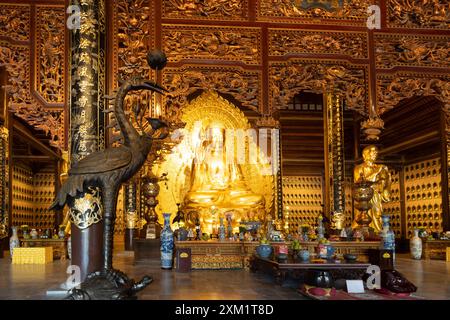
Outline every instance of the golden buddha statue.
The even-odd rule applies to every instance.
[[[265,202],[264,197],[251,191],[244,180],[242,170],[240,166],[236,161],[233,150],[227,151],[225,129],[219,126],[212,126],[204,130],[200,131],[198,142],[194,147],[194,159],[192,160],[190,188],[184,199],[184,207],[187,212],[194,210],[199,214],[202,232],[211,233],[213,228],[210,224],[218,221],[220,216],[227,212],[234,211],[233,217],[234,225],[242,219],[246,218],[245,214],[264,208]],[[252,214],[251,216],[260,216],[260,214]]]
[[[362,164],[355,166],[354,171],[354,181],[357,182],[364,180],[369,181],[373,183],[372,188],[374,192],[372,199],[370,200],[371,208],[367,213],[372,220],[369,226],[373,228],[376,233],[380,232],[382,229],[382,223],[381,216],[383,211],[382,204],[390,201],[391,177],[387,166],[375,163],[378,156],[378,147],[371,145],[363,149],[362,153],[364,161]],[[357,217],[353,220],[352,228],[358,228]]]

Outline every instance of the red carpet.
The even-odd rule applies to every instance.
[[[302,287],[297,291],[301,294],[312,299],[317,300],[423,300],[424,298],[412,295],[402,294],[395,294],[390,292],[386,290],[379,290],[379,292],[372,290],[368,290],[364,293],[358,294],[350,294],[342,290],[335,290],[325,289],[324,295],[319,294],[319,295],[312,294],[310,289],[306,287]]]

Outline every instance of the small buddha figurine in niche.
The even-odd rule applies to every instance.
[[[382,229],[382,223],[381,216],[383,212],[383,203],[390,201],[391,177],[387,166],[380,164],[376,164],[375,162],[378,156],[378,147],[371,145],[365,148],[364,148],[362,153],[364,162],[354,167],[354,181],[358,182],[362,180],[373,182],[372,187],[374,191],[374,195],[370,201],[372,207],[367,213],[373,221],[368,225],[374,229],[375,233],[379,233]],[[352,224],[352,228],[357,228],[358,224],[355,219]]]
[[[264,208],[265,201],[263,196],[255,193],[248,187],[243,175],[241,167],[237,162],[233,150],[227,150],[227,143],[226,139],[235,139],[225,134],[225,129],[219,125],[213,125],[204,130],[200,131],[197,145],[195,145],[195,157],[192,163],[191,171],[190,188],[184,199],[184,203],[187,210],[194,209],[199,212],[200,220],[205,231],[212,232],[211,208],[215,207],[221,216],[226,212],[233,211],[233,223],[238,225],[240,221],[245,219],[244,215],[250,212],[253,214],[258,213],[261,208]],[[234,147],[235,143],[230,144]]]

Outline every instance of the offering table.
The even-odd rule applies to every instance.
[[[250,260],[256,251],[256,247],[260,245],[258,241],[227,241],[210,240],[206,241],[175,241],[175,248],[190,248],[192,257],[192,269],[250,269]],[[353,241],[337,241],[329,243],[336,249],[336,255],[352,254],[357,255],[359,261],[364,262],[369,262],[369,249],[378,249],[380,245],[380,241],[365,241],[361,242]],[[311,253],[315,253],[315,247],[319,244],[316,242],[300,242],[301,248],[307,248]],[[290,246],[290,242],[273,242],[272,245],[281,244],[285,244]]]
[[[293,277],[297,277],[309,269],[317,269],[329,271],[334,279],[342,278],[349,279],[361,279],[367,269],[371,265],[367,263],[358,262],[350,263],[343,262],[339,263],[328,261],[325,263],[320,263],[304,262],[289,258],[286,262],[279,262],[269,259],[262,258],[256,255],[252,257],[250,270],[253,272],[261,271],[271,273],[274,277],[277,284],[282,285],[288,273],[292,273]]]

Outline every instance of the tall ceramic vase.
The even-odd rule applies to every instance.
[[[410,240],[410,250],[411,256],[413,259],[420,260],[422,255],[422,240],[419,236],[419,230],[417,229],[414,230],[414,235]]]
[[[172,269],[173,260],[174,240],[174,234],[170,226],[170,219],[171,213],[163,213],[164,221],[164,226],[161,232],[161,245],[160,249],[161,253],[161,269]]]
[[[390,225],[389,220],[390,222],[390,216],[388,215],[382,215],[381,220],[382,218],[383,228],[381,232],[382,244],[381,242],[382,248],[382,249],[389,250],[395,250],[395,236],[394,232],[390,229]]]
[[[13,257],[14,249],[15,248],[20,247],[20,243],[17,232],[17,227],[12,226],[14,227],[10,228],[12,229],[12,235],[10,238],[10,252],[11,258]]]

